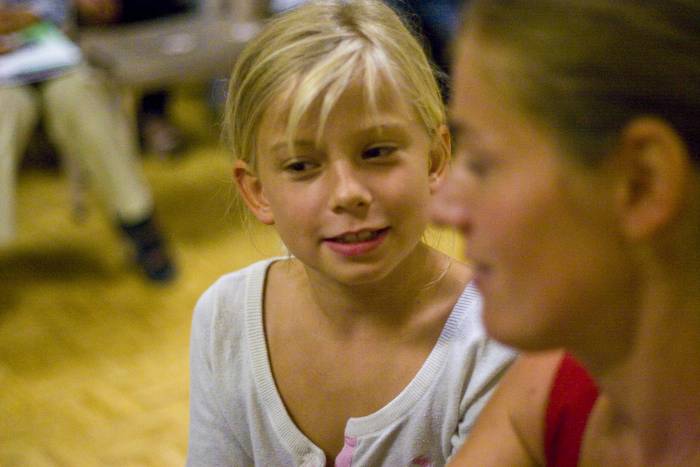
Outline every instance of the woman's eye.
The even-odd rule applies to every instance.
[[[497,159],[491,154],[483,151],[471,150],[464,148],[459,148],[453,156],[453,160],[461,165],[469,173],[476,177],[486,177],[493,169]]]
[[[492,167],[492,162],[486,159],[476,158],[468,158],[466,161],[466,167],[469,172],[478,177],[484,177],[488,174]]]
[[[363,158],[368,159],[372,159],[387,156],[393,153],[397,149],[392,146],[379,146],[373,147],[368,149],[363,152]]]

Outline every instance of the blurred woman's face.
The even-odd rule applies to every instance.
[[[575,340],[596,340],[596,326],[618,327],[625,307],[619,301],[623,290],[629,287],[632,275],[611,204],[616,192],[605,168],[586,169],[563,154],[545,127],[524,116],[503,96],[494,92],[479,72],[481,53],[474,39],[464,38],[460,41],[454,72],[453,98],[450,109],[455,143],[455,155],[450,174],[434,211],[434,219],[457,227],[465,239],[467,257],[473,265],[477,284],[484,297],[484,321],[492,336],[508,344],[527,349],[575,345]]]

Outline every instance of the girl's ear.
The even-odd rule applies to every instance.
[[[451,152],[451,139],[449,129],[445,124],[439,126],[433,139],[430,154],[429,179],[431,195],[435,192],[442,181],[447,171]]]
[[[239,160],[235,160],[233,168],[233,177],[238,190],[246,205],[259,221],[266,225],[270,225],[274,224],[274,217],[268,201],[265,195],[261,182],[259,178],[246,162]]]
[[[645,117],[633,120],[621,133],[620,144],[615,157],[618,169],[617,203],[621,218],[623,230],[630,238],[639,239],[650,236],[667,226],[680,211],[687,192],[692,169],[689,154],[683,141],[676,131],[661,119]]]

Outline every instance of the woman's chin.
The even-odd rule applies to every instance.
[[[525,351],[539,351],[559,347],[552,341],[550,333],[540,332],[535,322],[531,319],[524,319],[527,314],[526,310],[521,310],[506,306],[500,307],[492,305],[485,298],[482,318],[485,329],[490,337],[505,345]]]

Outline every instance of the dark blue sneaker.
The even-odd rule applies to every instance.
[[[144,220],[134,224],[130,224],[120,223],[120,227],[129,241],[131,242],[135,250],[135,261],[139,267],[151,281],[162,283],[168,282],[176,276],[176,269],[171,259],[166,250],[165,242],[151,215]]]

